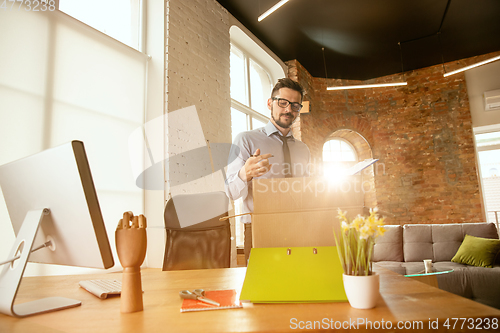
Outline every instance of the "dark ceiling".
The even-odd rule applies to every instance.
[[[421,68],[500,50],[500,0],[291,0],[261,22],[256,19],[280,0],[218,0],[218,2],[284,61],[296,59],[315,77],[365,80],[406,71]]]

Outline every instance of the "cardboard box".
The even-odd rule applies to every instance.
[[[354,217],[359,214],[363,214],[364,204],[364,194],[361,188],[360,176],[350,176],[343,181],[334,183],[320,177],[292,178],[277,178],[253,180],[254,211],[252,215],[252,240],[254,248],[279,247],[335,246],[333,231],[341,229],[338,217],[338,208],[348,212],[348,217]]]

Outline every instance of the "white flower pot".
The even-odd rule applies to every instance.
[[[343,274],[343,281],[345,292],[351,307],[359,309],[369,309],[375,307],[379,298],[379,275],[373,272],[373,275],[365,276],[356,276]]]

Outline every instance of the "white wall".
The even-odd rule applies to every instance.
[[[167,134],[169,140],[167,154],[171,156],[192,149],[197,146],[206,146],[205,140],[215,143],[231,142],[229,62],[230,47],[229,38],[229,13],[214,0],[166,0],[166,22],[167,26],[166,45],[166,109],[168,114],[181,110],[189,113],[193,105],[198,113],[194,117],[180,117],[181,124],[173,115],[169,122]],[[186,193],[193,192],[204,192],[206,189],[196,188],[192,183],[182,190]],[[189,128],[186,133],[178,132],[185,127]],[[177,189],[167,189],[172,193]],[[171,170],[168,176],[173,176]],[[201,126],[202,134],[198,131]]]
[[[217,143],[231,143],[230,94],[230,60],[229,13],[214,0],[166,0],[166,64],[165,83],[166,89],[167,131],[166,156],[172,158],[181,156],[186,152],[199,148],[208,150],[207,140],[213,145]],[[181,170],[166,165],[167,196],[172,195],[218,191],[224,191],[224,179],[221,171],[212,173],[210,162],[191,163],[182,164]],[[181,179],[193,174],[193,172],[201,172],[207,176],[169,187],[169,181]],[[173,162],[172,166],[178,165]]]
[[[500,60],[492,63],[488,64],[469,70],[465,72],[466,81],[473,126],[474,128],[493,125],[500,124],[500,111],[484,111],[483,93],[487,91],[500,89]]]
[[[473,128],[475,134],[492,132],[500,130],[500,111],[485,111],[483,93],[492,90],[500,89],[500,60],[492,63],[471,69],[465,72],[466,82]],[[486,194],[484,191],[485,187],[483,183],[483,177],[481,174],[481,168],[479,168],[479,158],[477,148],[476,150],[476,165],[479,178],[483,201],[483,216],[487,217],[487,202],[485,199]]]

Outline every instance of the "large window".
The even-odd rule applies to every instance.
[[[59,10],[96,29],[125,44],[138,50],[142,50],[141,44],[142,40],[141,35],[141,17],[143,0],[130,0],[126,1],[120,0],[59,0]]]
[[[115,220],[125,211],[144,212],[144,191],[136,186],[130,162],[128,141],[131,133],[143,124],[145,113],[147,66],[147,56],[108,37],[57,10],[36,13],[20,10],[0,14],[0,31],[9,33],[0,34],[0,116],[0,165],[73,140],[80,140],[84,142],[96,189],[112,249],[115,249],[114,240]],[[3,198],[0,193],[0,253],[7,253],[15,239]],[[29,264],[25,274],[31,275],[79,273],[86,269],[61,266],[41,265]],[[119,262],[114,268],[119,270]]]
[[[233,139],[238,133],[265,125],[270,117],[270,112],[267,106],[267,100],[270,96],[272,88],[271,77],[268,71],[256,62],[251,56],[232,44],[230,62],[231,88],[232,110],[231,108],[232,124],[232,131]]]
[[[500,131],[495,132],[479,133],[475,135],[480,175],[481,179],[484,202],[486,207],[487,217],[487,221],[496,223],[498,227],[500,220],[500,145]]]
[[[270,112],[267,107],[267,100],[271,94],[272,86],[270,74],[249,55],[231,43],[230,69],[231,83],[231,102],[232,106],[231,111],[232,140],[241,132],[265,126],[270,117]],[[239,247],[243,246],[244,240],[244,226],[236,216],[236,246]],[[242,200],[240,199],[234,203],[235,209],[235,214],[241,214]]]
[[[285,75],[282,65],[277,62],[273,57],[240,29],[236,25],[230,28],[231,38],[230,69],[231,87],[231,116],[232,136],[233,140],[241,132],[254,129],[265,126],[270,118],[270,112],[267,107],[267,100],[271,94],[272,88],[277,79],[284,77]],[[240,221],[240,217],[235,217],[236,247],[243,247],[244,239],[244,226]],[[235,214],[241,214],[242,200],[240,199],[234,202]]]

